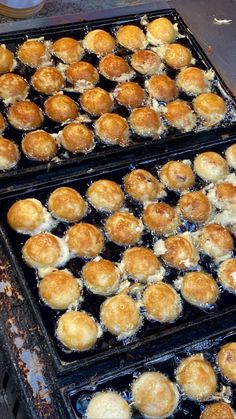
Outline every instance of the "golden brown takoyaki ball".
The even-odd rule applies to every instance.
[[[155,282],[156,279],[160,279],[160,273],[161,265],[157,257],[152,250],[147,248],[141,247],[135,247],[128,249],[124,252],[123,257],[121,263],[122,268],[126,274],[128,274],[131,278],[140,282]]]
[[[78,257],[85,258],[90,258],[98,256],[103,250],[104,246],[104,240],[102,232],[98,228],[91,224],[83,222],[74,225],[67,230],[65,239],[71,253]]]
[[[166,263],[168,265],[176,269],[185,269],[191,267],[196,266],[199,260],[199,254],[192,241],[189,233],[185,234],[181,235],[172,236],[167,238],[164,243],[165,247],[165,251],[162,257]]]
[[[66,347],[72,350],[79,351],[85,351],[93,348],[95,345],[98,338],[99,332],[98,326],[93,317],[82,311],[68,311],[61,316],[60,315],[57,325],[56,331],[56,335],[59,341]]]
[[[8,121],[14,128],[19,129],[24,131],[31,130],[39,128],[42,124],[44,119],[42,111],[35,103],[29,101],[28,99],[24,101],[20,101],[15,103],[11,105],[8,111]]]
[[[2,134],[6,127],[5,119],[4,118],[1,112],[0,113],[0,134]]]
[[[142,222],[131,213],[123,212],[116,212],[107,219],[105,223],[105,231],[108,236],[109,240],[118,244],[119,245],[132,245],[138,242],[142,236],[143,226]]]
[[[51,48],[51,52],[57,57],[61,59],[64,63],[69,64],[80,60],[82,57],[84,51],[80,44],[81,43],[77,40],[69,37],[64,37],[59,39],[54,42]]]
[[[91,52],[99,56],[104,56],[110,53],[112,53],[115,47],[115,39],[107,32],[101,29],[96,29],[89,32],[88,33],[85,37],[83,41],[83,47],[90,52]]]
[[[107,390],[95,394],[90,401],[87,408],[86,413],[86,419],[103,419],[107,417],[114,419],[131,419],[131,409],[127,401],[123,399],[121,395],[112,390]]]
[[[126,48],[133,51],[140,50],[144,49],[147,45],[147,43],[145,35],[143,31],[138,27],[134,25],[124,25],[117,30],[116,37],[117,43]]]
[[[127,61],[123,58],[117,55],[112,54],[108,54],[108,55],[101,59],[100,63],[99,64],[99,68],[100,74],[101,74],[106,78],[110,80],[120,82],[129,80],[133,75],[134,74],[129,65]]]
[[[168,45],[166,48],[164,59],[165,63],[170,67],[176,70],[180,69],[186,66],[189,66],[192,60],[192,54],[190,50],[186,47],[180,44],[175,43]]]
[[[131,57],[131,64],[134,69],[138,72],[144,75],[150,75],[157,74],[161,69],[161,60],[157,53],[153,51],[149,50],[137,50]]]
[[[226,149],[225,155],[228,165],[233,168],[236,169],[236,144],[232,144],[231,146]]]
[[[33,87],[37,92],[42,93],[46,95],[52,95],[61,90],[64,86],[64,82],[65,82],[64,78],[62,74],[57,68],[53,67],[42,67],[37,70],[36,71],[31,78],[31,84]]]
[[[12,141],[8,139],[7,139],[0,135],[0,170],[8,170],[14,168],[17,164],[20,158],[20,154],[17,145]]]
[[[77,304],[81,295],[81,286],[76,278],[67,270],[53,270],[53,271],[45,275],[39,284],[39,294],[44,303],[56,310],[63,310],[67,309],[73,303]]]
[[[220,264],[218,271],[218,278],[220,282],[223,286],[226,289],[230,292],[236,293],[236,259],[232,258],[230,258]]]
[[[151,231],[161,235],[169,234],[174,232],[180,223],[179,217],[175,208],[168,204],[164,202],[156,202],[154,203],[150,203],[146,206],[144,210],[142,219],[146,227]]]
[[[194,169],[198,176],[204,180],[210,182],[216,182],[223,179],[228,173],[228,166],[226,161],[219,153],[208,151],[210,152],[205,152],[201,153],[195,158],[194,163]]]
[[[144,90],[138,83],[129,81],[128,82],[124,82],[119,84],[114,91],[114,94],[116,99],[119,104],[132,109],[142,106],[144,102],[145,98],[145,92]]]
[[[224,208],[229,209],[236,205],[236,186],[229,182],[224,182],[217,184],[215,187],[215,195],[216,199],[215,204],[218,208]]]
[[[208,92],[210,93],[203,93],[196,97],[193,102],[194,109],[197,114],[209,125],[213,125],[217,124],[224,119],[226,112],[226,104],[223,98],[214,93]]]
[[[119,294],[112,297],[107,298],[101,306],[100,313],[100,317],[101,321],[107,330],[114,335],[121,339],[135,334],[138,329],[141,325],[141,321],[142,321],[137,304],[135,302],[131,297],[126,294]]]
[[[62,94],[56,94],[56,95],[49,97],[44,103],[44,105],[45,111],[49,119],[59,123],[62,123],[68,120],[72,120],[76,118],[77,117],[79,113],[77,104],[73,99],[66,95]]]
[[[83,279],[87,288],[93,293],[99,295],[108,296],[116,293],[119,287],[120,281],[120,274],[119,270],[116,265],[112,262],[108,260],[100,258],[95,258],[94,260],[90,261],[84,266],[82,271]]]
[[[42,65],[45,61],[49,59],[49,53],[48,53],[46,45],[42,42],[38,40],[36,40],[30,39],[32,40],[27,40],[22,44],[19,47],[17,54],[18,57],[21,62],[26,65],[33,68],[36,68]]]
[[[181,284],[181,293],[184,299],[191,304],[203,308],[215,304],[219,294],[219,290],[214,278],[210,275],[203,272],[189,272],[184,275]]]
[[[183,217],[189,221],[195,223],[202,223],[208,220],[211,213],[212,207],[210,202],[207,196],[201,191],[193,191],[185,194],[180,197],[178,204],[179,208]]]
[[[149,172],[143,169],[135,169],[137,170],[132,170],[129,174],[125,176],[124,181],[124,186],[126,191],[130,197],[138,201],[142,201],[142,202],[155,200],[157,198],[163,193],[163,187],[161,183]]]
[[[146,83],[146,85],[148,92],[151,97],[161,101],[165,101],[166,102],[170,101],[174,99],[178,96],[178,91],[177,89],[175,80],[172,80],[169,76],[165,75],[153,75]]]
[[[190,188],[194,185],[195,181],[195,176],[190,166],[182,161],[170,161],[164,165],[161,169],[159,175],[160,179],[167,188],[173,190],[179,191],[183,191]]]
[[[177,86],[180,90],[186,93],[186,94],[196,96],[206,92],[210,90],[210,84],[205,71],[199,68],[195,67],[188,67],[181,69],[181,70],[177,76],[176,80]]]
[[[50,134],[43,130],[38,130],[26,134],[23,139],[21,144],[22,150],[27,158],[32,160],[43,161],[48,161],[55,157],[57,153],[57,143],[54,137]]]
[[[236,384],[236,342],[231,342],[222,346],[219,352],[218,353],[217,360],[217,364],[219,368],[222,375],[228,379],[231,383]]]
[[[196,354],[186,358],[182,360],[177,369],[176,374],[176,378],[177,382],[183,389],[185,393],[189,398],[194,400],[203,401],[207,400],[216,392],[217,386],[217,378],[214,370],[209,362],[204,358],[202,354]]]
[[[129,126],[125,118],[115,113],[105,113],[96,120],[95,125],[95,134],[99,137],[101,141],[107,144],[125,146],[129,143]]]
[[[99,87],[94,87],[96,88],[86,90],[80,97],[80,103],[83,109],[87,112],[93,115],[98,116],[103,115],[101,114],[112,112],[113,108],[113,100],[110,94],[105,90]]]
[[[44,232],[33,236],[28,239],[25,243],[22,249],[22,254],[25,261],[29,266],[37,269],[42,268],[55,267],[62,266],[68,259],[68,250],[63,241],[58,237],[48,232]]]
[[[156,138],[160,135],[163,130],[160,118],[159,113],[153,109],[148,107],[138,108],[133,110],[130,115],[129,122],[132,129],[136,134],[145,137],[150,137]]]
[[[15,62],[14,55],[4,44],[0,44],[0,74],[7,73],[13,71],[13,70],[15,66]]]
[[[148,318],[158,321],[161,323],[172,322],[178,318],[182,311],[182,306],[181,299],[179,295],[173,287],[163,282],[159,282],[148,286],[144,292],[143,297],[143,304]]]
[[[110,180],[104,179],[100,179],[93,182],[89,187],[87,191],[87,197],[89,201],[94,208],[99,211],[106,211],[110,212],[117,211],[120,209],[124,202],[124,194],[120,186],[115,182]]]
[[[175,128],[184,132],[188,132],[193,130],[196,124],[196,116],[194,112],[186,102],[182,100],[175,100],[175,101],[168,103],[164,111],[164,115],[167,120],[171,126],[175,127]]]
[[[7,216],[7,221],[11,228],[19,232],[25,233],[29,233],[35,230],[44,222],[45,214],[45,209],[39,200],[32,198],[22,199],[17,201],[12,205],[8,211]]]
[[[233,239],[231,235],[228,230],[224,227],[216,223],[212,223],[203,227],[199,232],[199,245],[201,250],[213,258],[218,258],[226,255],[230,253],[234,249]]]
[[[166,418],[172,415],[176,409],[179,401],[179,395],[178,390],[175,384],[170,381],[165,375],[159,372],[150,371],[143,373],[133,382],[131,387],[132,391],[132,395],[133,401],[135,406],[144,417],[160,419],[162,418]]]
[[[160,18],[159,18],[152,20],[147,26],[147,38],[150,44],[157,45],[162,43],[166,43],[166,44],[174,42],[176,38],[176,31],[173,24],[172,24],[170,20],[164,17]]]
[[[98,83],[99,79],[99,74],[97,70],[91,63],[83,61],[79,61],[81,62],[77,62],[70,64],[66,70],[66,77],[69,82],[74,85],[81,85],[83,91],[83,89],[92,88]]]
[[[82,219],[85,215],[87,210],[87,205],[85,201],[82,197],[79,192],[74,189],[69,187],[64,186],[56,189],[50,194],[48,201],[48,208],[51,213],[57,218],[63,221],[70,222],[77,222]]]
[[[201,414],[200,419],[234,419],[236,418],[236,414],[234,410],[232,409],[230,405],[225,402],[216,402],[207,405],[204,410]]]
[[[29,88],[28,82],[22,77],[16,74],[12,73],[7,73],[0,76],[0,99],[1,99],[7,103],[12,103],[16,101],[17,100],[22,100],[26,98],[28,94]]]
[[[64,127],[62,131],[59,134],[58,139],[64,148],[69,151],[73,153],[86,153],[92,151],[95,146],[94,135],[93,131],[85,125],[81,123],[77,122],[72,122]]]

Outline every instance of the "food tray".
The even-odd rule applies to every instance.
[[[209,140],[213,138],[223,138],[224,134],[231,135],[235,126],[234,118],[235,102],[231,94],[218,74],[212,66],[210,62],[180,16],[175,9],[169,9],[158,12],[148,13],[146,17],[149,21],[160,16],[166,16],[174,23],[178,23],[178,26],[181,38],[176,41],[190,48],[196,61],[196,65],[205,70],[213,69],[215,73],[215,78],[213,84],[213,91],[223,96],[228,104],[229,114],[219,126],[208,129],[201,126],[195,131],[188,133],[182,133],[170,127],[165,134],[156,142],[151,139],[147,139],[132,135],[132,139],[131,144],[128,148],[137,155],[140,151],[149,148],[155,147],[157,143],[161,145],[173,140],[181,145],[185,138],[190,144],[194,140],[198,142],[202,140]],[[34,177],[39,173],[44,172],[48,172],[56,168],[75,167],[79,164],[82,169],[86,166],[91,167],[101,158],[111,158],[114,153],[121,158],[125,159],[127,148],[123,149],[117,146],[108,146],[98,142],[95,148],[90,154],[74,156],[61,147],[55,160],[48,163],[43,163],[30,161],[22,153],[20,162],[17,168],[11,170],[0,174],[0,180],[4,180],[15,177],[33,175]],[[142,27],[141,22],[143,15],[138,14],[124,17],[89,22],[72,24],[37,30],[29,30],[25,32],[11,33],[0,38],[0,44],[4,43],[11,51],[16,51],[18,46],[27,38],[34,38],[43,37],[47,40],[54,40],[64,36],[70,36],[81,40],[89,30],[100,28],[107,30],[113,33],[116,28],[125,24],[134,24]],[[4,134],[6,138],[12,139],[19,145],[22,137],[22,132],[15,129],[9,125]],[[42,128],[51,133],[57,133],[62,127],[46,118]],[[29,99],[33,101],[42,107],[43,103],[46,98],[38,94],[31,88]],[[20,64],[17,65],[16,72],[29,79],[34,71]],[[107,80],[101,76],[101,80],[98,85],[109,91],[113,90],[116,83]],[[97,66],[98,61],[97,57],[92,54],[87,54],[82,58]],[[118,106],[114,111],[126,117],[130,114],[124,107]],[[138,81],[142,86],[146,78],[137,75],[132,81]],[[130,56],[130,52],[120,48],[118,52],[124,56]],[[65,92],[77,101],[80,94],[76,93]],[[176,76],[176,71],[172,70],[168,67],[167,72],[172,78]],[[190,98],[181,92],[179,97],[190,102]],[[6,108],[1,102],[0,111],[6,112]],[[88,126],[93,126],[93,117]]]
[[[10,196],[4,195],[1,200],[2,227],[1,234],[7,248],[11,262],[17,271],[20,282],[29,298],[38,321],[43,329],[45,338],[48,344],[56,366],[61,371],[69,371],[98,361],[113,355],[128,351],[151,340],[156,341],[164,335],[170,335],[174,332],[184,330],[188,325],[198,324],[204,319],[217,316],[224,312],[235,310],[236,296],[223,290],[214,308],[204,311],[184,302],[184,313],[175,323],[166,324],[154,323],[145,320],[142,328],[134,338],[123,343],[118,341],[106,331],[93,350],[80,353],[65,351],[55,337],[54,330],[59,313],[45,306],[39,299],[37,285],[37,277],[34,270],[27,267],[21,257],[21,249],[28,236],[18,234],[9,228],[6,222],[6,213],[12,203],[21,198],[35,197],[45,203],[49,194],[58,186],[66,186],[75,187],[83,196],[90,182],[104,177],[121,183],[125,174],[136,167],[147,169],[156,174],[156,167],[172,159],[192,159],[199,151],[213,150],[222,152],[236,140],[229,139],[222,144],[217,143],[194,148],[186,151],[173,149],[172,153],[167,153],[160,156],[153,156],[136,163],[128,163],[119,167],[111,168],[109,164],[93,174],[83,173],[78,176],[75,172],[73,179],[64,175],[63,179],[59,177],[53,181],[40,182],[23,190],[11,191]],[[81,308],[98,318],[100,304],[105,297],[94,296],[84,290],[84,301]],[[101,256],[116,261],[120,261],[120,255],[124,248],[107,241],[105,250]],[[78,277],[84,261],[76,258],[70,260],[66,266]],[[92,210],[83,220],[100,226],[105,217]],[[215,276],[215,267],[207,257],[202,257],[202,265]],[[61,236],[68,227],[61,222],[52,232]],[[144,233],[143,238],[143,245],[152,245],[153,237],[151,233]],[[140,207],[127,199],[127,205],[135,214],[140,214]],[[176,194],[171,192],[168,196],[167,202],[174,204],[177,198]],[[170,269],[166,281],[171,283],[173,278],[176,274],[175,270]],[[189,226],[190,230],[195,226]]]

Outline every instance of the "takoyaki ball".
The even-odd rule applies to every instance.
[[[211,203],[206,195],[201,191],[193,191],[185,194],[180,197],[178,204],[181,214],[185,219],[191,222],[196,223],[202,223],[207,221],[211,213],[212,209]]]
[[[163,129],[160,118],[159,113],[153,109],[148,107],[138,108],[133,110],[130,115],[129,122],[132,130],[138,135],[143,137],[147,137],[152,136],[150,137],[156,138],[160,135]]]
[[[22,44],[20,45],[18,50],[17,55],[20,61],[24,64],[32,68],[36,68],[44,64],[49,58],[49,54],[46,45],[42,42],[38,40],[36,40],[30,39],[32,40],[27,40]]]
[[[100,317],[101,321],[107,330],[112,334],[118,337],[118,339],[126,338],[135,334],[141,325],[142,319],[137,305],[133,299],[129,295],[125,294],[119,294],[112,297],[107,298],[101,306]]]
[[[64,127],[60,133],[58,139],[64,148],[74,154],[78,153],[82,153],[86,154],[93,150],[95,146],[94,134],[92,130],[85,125],[81,123],[76,122],[72,122]]]
[[[176,371],[176,378],[177,382],[183,389],[186,395],[191,399],[199,401],[205,401],[209,399],[216,391],[217,387],[217,378],[214,370],[209,362],[204,358],[202,354],[196,354],[186,358],[182,360]]]
[[[104,246],[104,240],[102,232],[98,228],[91,224],[83,222],[74,225],[67,230],[65,239],[71,253],[75,256],[83,258],[90,258],[98,256],[103,250]]]
[[[160,273],[161,265],[157,257],[154,252],[150,249],[142,247],[135,247],[128,249],[124,252],[123,257],[121,263],[122,270],[127,274],[133,279],[139,282],[145,283],[151,281],[155,282],[155,279],[160,279]]]
[[[82,274],[84,282],[87,288],[93,293],[98,295],[107,296],[111,295],[117,292],[120,282],[120,274],[119,270],[116,265],[112,262],[108,260],[100,258],[95,258],[94,260],[90,261],[83,267]]]
[[[120,105],[133,109],[142,106],[144,102],[145,98],[145,92],[144,90],[138,83],[129,81],[130,82],[124,82],[119,84],[114,91],[114,94],[117,101]]]
[[[217,124],[224,119],[226,112],[226,104],[223,98],[214,93],[208,92],[210,93],[203,93],[196,97],[193,102],[194,110],[207,124],[211,126]]]
[[[172,233],[176,231],[176,229],[180,223],[179,217],[175,208],[168,204],[164,202],[157,202],[148,204],[144,209],[142,219],[147,229],[160,235],[164,235]]]
[[[44,232],[33,236],[28,239],[23,246],[22,251],[23,258],[27,264],[31,267],[36,269],[62,266],[68,259],[68,250],[62,239],[48,232]]]
[[[236,418],[236,414],[235,412],[228,403],[224,402],[216,402],[208,405],[206,407],[202,413],[201,414],[200,419],[234,419]]]
[[[178,91],[177,89],[175,80],[172,80],[169,76],[165,75],[154,75],[146,82],[146,86],[150,97],[154,98],[160,101],[164,101],[166,102],[170,101],[174,99],[178,96]]]
[[[186,273],[182,279],[181,286],[181,293],[184,299],[191,304],[198,307],[203,308],[215,304],[219,294],[219,290],[217,285],[214,279],[211,275],[200,272],[190,272]]]
[[[47,114],[48,118],[58,123],[62,123],[68,121],[66,120],[71,120],[75,119],[78,115],[79,114],[78,109],[78,107],[76,103],[73,99],[66,95],[62,94],[57,94],[55,95],[50,97],[44,102],[44,106],[46,114]]]
[[[195,181],[195,177],[194,173],[192,169],[188,164],[181,161],[170,161],[163,165],[159,173],[159,176],[162,183],[169,189],[178,191],[182,191],[186,190],[190,188],[194,185]]]
[[[191,64],[192,58],[192,54],[190,50],[186,47],[180,44],[174,43],[169,45],[168,45],[165,52],[164,61],[168,66],[176,70],[178,70],[182,68]]]
[[[161,18],[157,18],[150,22],[147,26],[147,36],[148,42],[154,45],[157,45],[163,43],[167,44],[170,43],[174,42],[176,38],[176,31],[173,24],[171,23],[169,19],[163,17]]]
[[[124,186],[126,191],[130,197],[138,201],[142,202],[155,200],[163,194],[163,187],[161,183],[149,172],[143,169],[135,169],[137,170],[132,170],[129,174],[125,176],[124,181]]]
[[[149,50],[139,50],[134,52],[134,53],[131,57],[131,64],[132,66],[135,70],[143,75],[150,75],[157,74],[161,69],[161,60],[159,56],[156,52]]]
[[[116,39],[118,44],[132,51],[140,50],[144,49],[147,45],[147,43],[146,38],[144,32],[138,27],[134,25],[125,25],[121,27],[117,31],[116,35]]]
[[[84,351],[92,349],[95,345],[99,336],[99,330],[98,326],[93,317],[85,312],[81,311],[68,311],[61,316],[60,315],[57,325],[56,331],[56,335],[59,341],[67,348],[71,350],[78,351]]]
[[[225,155],[228,165],[234,169],[236,169],[236,144],[234,144],[232,145],[226,149]]]
[[[195,67],[188,67],[181,69],[181,70],[177,76],[176,80],[177,86],[180,90],[186,93],[186,94],[196,96],[206,92],[210,90],[210,84],[208,79],[206,75],[206,72],[199,68]]]
[[[108,237],[111,241],[124,246],[128,245],[132,245],[138,242],[141,238],[143,230],[143,226],[142,222],[131,213],[125,212],[116,212],[107,219],[105,223],[105,231]]]
[[[13,71],[15,64],[14,54],[8,49],[6,47],[4,44],[0,44],[0,74],[7,73]]]
[[[46,211],[45,209],[39,200],[32,198],[22,199],[17,201],[12,205],[8,211],[7,216],[7,221],[11,228],[15,230],[20,233],[27,234],[31,234],[43,224],[45,220]]]
[[[114,391],[108,390],[101,392],[97,393],[93,396],[88,405],[86,412],[86,419],[103,419],[106,417],[112,419],[131,419],[131,410],[126,400],[123,399],[122,396]]]
[[[199,254],[192,241],[189,233],[186,234],[173,236],[167,238],[164,243],[165,247],[165,251],[162,257],[166,263],[168,265],[176,269],[185,269],[196,266],[199,260]]]
[[[53,309],[58,310],[64,310],[68,308],[71,304],[75,304],[79,301],[81,294],[81,286],[76,278],[67,270],[53,270],[53,271],[45,275],[39,284],[39,294],[44,303]]]
[[[46,95],[52,95],[61,90],[64,86],[64,78],[62,74],[57,68],[53,67],[42,67],[37,70],[36,71],[31,78],[31,84],[36,91],[40,93],[42,93]]]
[[[215,196],[216,200],[214,200],[214,204],[219,208],[229,209],[236,206],[236,186],[229,182],[221,182],[215,186]]]
[[[125,146],[128,145],[129,139],[129,126],[125,118],[115,113],[104,113],[96,120],[95,125],[95,132],[102,142],[106,144]]]
[[[129,65],[125,59],[117,55],[112,54],[108,54],[108,55],[101,59],[101,60],[99,64],[99,70],[102,75],[109,80],[120,82],[129,80],[133,75],[134,74]]]
[[[200,154],[195,158],[194,163],[194,169],[198,176],[204,180],[210,182],[216,182],[223,179],[228,173],[228,166],[226,161],[219,153],[208,151],[210,152],[204,152]]]
[[[117,211],[120,209],[124,202],[124,194],[120,186],[115,182],[110,180],[104,179],[99,179],[98,181],[94,181],[89,187],[87,191],[87,197],[92,206],[98,211],[106,211],[110,212]]]
[[[8,111],[8,121],[14,128],[25,131],[32,130],[39,128],[42,124],[44,119],[42,111],[35,103],[29,101],[28,99],[24,101],[20,101],[15,103],[11,105]]]
[[[1,99],[7,104],[15,102],[17,100],[23,100],[27,97],[29,89],[29,86],[27,81],[22,77],[16,74],[12,73],[7,73],[0,76],[0,99]]]
[[[228,379],[231,383],[236,384],[236,342],[231,342],[222,346],[219,352],[218,353],[217,360],[217,364],[219,368],[222,375]]]
[[[69,64],[80,60],[82,57],[84,51],[79,41],[75,39],[68,37],[64,37],[55,41],[51,47],[51,51],[57,58],[61,59],[64,63]]]
[[[184,132],[188,132],[193,130],[196,124],[196,116],[194,112],[186,102],[182,100],[177,100],[167,104],[167,105],[164,112],[164,116],[170,125],[179,130]]]
[[[173,287],[163,282],[159,282],[148,286],[144,292],[143,297],[143,305],[146,312],[147,318],[164,323],[174,322],[180,315],[182,311],[182,306],[181,299],[179,295]]]
[[[23,138],[21,145],[23,152],[28,159],[39,161],[48,161],[55,157],[57,153],[57,143],[54,137],[50,134],[43,130],[38,130],[26,134]]]
[[[0,134],[2,134],[6,127],[5,119],[4,118],[1,112],[0,113]]]
[[[85,215],[87,210],[87,205],[85,201],[82,197],[79,192],[72,188],[63,186],[65,187],[60,187],[54,190],[50,195],[48,201],[48,207],[49,211],[53,214],[53,216],[63,221],[68,222],[77,222],[82,219]]]
[[[99,56],[104,56],[110,53],[112,53],[115,48],[115,39],[107,32],[101,29],[96,29],[91,31],[90,31],[85,37],[83,41],[83,46],[87,51],[95,54]]]
[[[7,139],[0,135],[0,170],[8,170],[14,168],[17,164],[20,158],[20,154],[17,145],[12,141],[8,139]]]
[[[177,407],[179,400],[179,394],[176,385],[172,382],[163,374],[159,372],[152,371],[143,373],[133,382],[131,388],[133,401],[135,406],[144,417],[151,418],[162,419],[167,418],[173,414]]]
[[[98,83],[99,79],[99,74],[96,68],[90,63],[83,61],[79,61],[81,62],[77,62],[70,64],[66,70],[66,77],[69,82],[74,85],[81,87],[81,91],[85,90],[89,88],[92,88]]]
[[[112,112],[114,103],[112,98],[110,94],[105,90],[99,87],[94,87],[96,88],[89,89],[84,92],[80,97],[80,103],[83,109],[87,112],[95,116],[99,116],[105,113],[107,113]]]
[[[226,228],[216,223],[212,223],[205,226],[199,232],[199,244],[201,251],[213,258],[217,258],[228,255],[233,251],[234,245],[232,236]]]
[[[236,259],[232,258],[229,259],[221,263],[218,270],[218,278],[222,286],[230,292],[235,293],[236,293]]]

